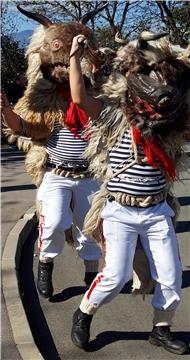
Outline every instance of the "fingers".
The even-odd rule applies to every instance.
[[[8,107],[10,107],[10,105],[7,97],[5,93],[1,92],[3,93],[0,93],[0,106],[3,111],[3,108]]]
[[[86,37],[84,35],[80,34],[76,36],[73,39],[72,45],[70,53],[70,59],[74,54],[75,56],[75,54],[79,56],[79,57],[82,56],[84,49],[88,46]]]
[[[86,35],[80,34],[77,35],[73,38],[73,42],[77,42],[80,43],[82,41],[87,40],[85,36]]]
[[[77,39],[76,39],[79,45],[85,48],[87,47],[87,40],[85,36],[81,35],[77,36]]]

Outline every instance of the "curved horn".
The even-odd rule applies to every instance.
[[[49,27],[53,24],[49,19],[44,16],[45,15],[30,12],[23,9],[18,5],[17,4],[17,8],[21,13],[30,18],[45,26],[45,27]]]
[[[148,31],[144,31],[139,35],[138,44],[138,48],[142,49],[146,49],[147,47],[147,42],[153,40],[151,41],[157,40],[169,34],[167,32],[157,33],[153,33]]]
[[[127,44],[128,41],[119,37],[119,32],[116,32],[115,37],[115,42],[116,42],[120,44]]]
[[[81,18],[79,21],[79,23],[84,24],[84,25],[93,17],[102,10],[109,5],[108,4],[108,3],[104,4],[102,7],[98,8],[97,8],[89,12],[83,16]]]

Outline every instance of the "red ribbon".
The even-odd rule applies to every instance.
[[[150,165],[155,168],[161,168],[169,179],[173,181],[176,179],[176,171],[175,166],[173,162],[158,142],[159,141],[147,139],[143,137],[138,129],[134,128],[133,129],[133,136],[134,142],[138,145],[142,146],[143,149],[146,157],[149,164]]]
[[[68,109],[65,121],[65,123],[68,127],[69,129],[74,135],[75,136],[80,138],[80,135],[78,134],[78,130],[84,130],[86,127],[88,120],[88,119],[84,111],[75,104],[74,104],[71,99],[70,104],[69,109]]]
[[[78,135],[78,130],[83,130],[86,128],[88,120],[87,116],[83,110],[78,106],[74,103],[72,101],[70,94],[70,92],[65,90],[61,88],[60,90],[59,88],[59,92],[64,98],[66,100],[69,102],[69,107],[67,111],[65,122],[69,129],[74,135],[76,137],[81,138],[79,134]]]

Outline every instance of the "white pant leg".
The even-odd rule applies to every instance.
[[[182,277],[182,268],[179,256],[179,252],[177,240],[171,218],[173,215],[173,211],[166,202],[147,209],[150,214],[142,215],[143,230],[140,235],[141,241],[146,254],[149,260],[152,278],[157,281],[152,302],[153,307],[160,310],[174,310],[177,306],[180,300]]]
[[[73,187],[72,207],[73,213],[73,236],[75,243],[76,250],[77,250],[80,257],[85,260],[98,260],[101,256],[101,251],[100,247],[92,237],[88,237],[83,234],[82,231],[85,217],[90,208],[94,194],[99,190],[100,186],[98,182],[92,179],[84,178],[85,179],[78,180]]]
[[[131,280],[132,274],[133,262],[137,239],[137,233],[135,225],[135,218],[133,215],[133,211],[127,210],[115,202],[110,202],[108,201],[102,213],[103,223],[103,232],[105,240],[104,245],[104,267],[101,273],[99,273],[90,288],[87,294],[87,299],[92,306],[98,307],[101,305],[111,301],[121,290],[127,281]],[[122,210],[122,216],[120,215]]]
[[[64,231],[72,226],[72,212],[70,206],[71,201],[72,197],[72,181],[69,180],[60,176],[56,175],[51,172],[47,172],[44,176],[42,183],[38,191],[37,198],[41,204],[40,228],[39,235],[39,249],[40,257],[53,258],[62,252],[64,246],[65,236]]]
[[[91,198],[94,192],[99,189],[98,183],[89,179],[77,180],[56,175],[51,172],[47,172],[44,176],[43,181],[38,191],[37,198],[41,203],[42,206],[40,224],[40,228],[39,247],[40,257],[53,258],[62,252],[64,246],[65,236],[64,231],[72,226],[75,243],[76,248],[80,257],[85,260],[98,260],[101,256],[101,249],[95,242],[93,239],[87,239],[81,232],[85,216],[90,207]]]

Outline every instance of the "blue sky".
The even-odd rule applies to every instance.
[[[8,12],[6,16],[4,17],[3,22],[6,23],[7,21],[7,27],[5,24],[6,32],[8,33],[12,32],[12,29],[14,30],[15,28],[15,32],[19,32],[25,30],[34,30],[39,24],[33,20],[27,19],[27,17],[22,14],[18,11],[14,2],[15,1],[6,1],[8,6]],[[9,19],[11,19],[13,26],[11,29],[9,25],[10,23]]]

